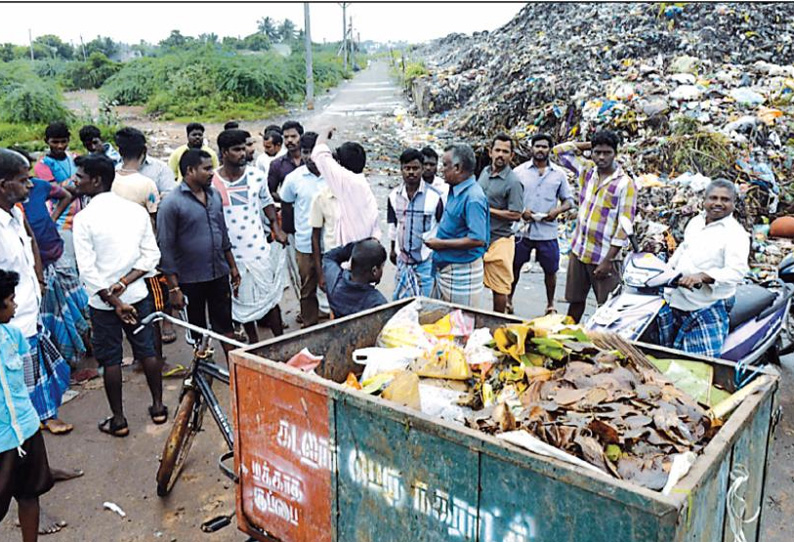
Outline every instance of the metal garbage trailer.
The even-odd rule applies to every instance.
[[[731,485],[738,483],[731,474],[747,470],[748,480],[738,493],[745,495],[747,520],[762,506],[767,458],[777,410],[778,373],[767,369],[757,376],[768,382],[739,406],[669,496],[535,454],[463,426],[434,419],[419,412],[339,385],[351,371],[360,373],[362,367],[351,361],[354,349],[373,345],[384,323],[411,300],[404,300],[234,351],[231,368],[235,468],[240,477],[236,502],[239,528],[257,540],[291,542],[428,542],[443,541],[526,542],[733,541],[726,504]],[[521,319],[423,299],[422,324],[434,321],[457,307],[475,316],[476,327],[495,328]],[[325,357],[315,376],[281,364],[304,348]],[[734,367],[732,363],[688,356],[713,365],[715,382],[733,391]],[[682,353],[640,343],[641,349],[658,356],[682,358]],[[748,542],[759,540],[760,518],[742,526]]]

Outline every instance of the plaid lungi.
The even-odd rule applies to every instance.
[[[415,265],[410,264],[398,259],[397,264],[397,271],[395,277],[395,284],[393,300],[397,300],[422,295],[428,297],[432,295],[433,287],[432,264],[432,259],[429,259],[419,264]]]
[[[57,417],[57,411],[61,404],[63,394],[69,387],[71,371],[69,365],[60,354],[50,338],[47,329],[42,327],[39,334],[27,338],[31,350],[23,356],[23,366],[26,385],[33,405],[42,421]]]
[[[729,331],[729,313],[734,303],[734,298],[728,298],[717,302],[708,307],[690,312],[676,309],[664,304],[657,317],[656,321],[658,329],[658,344],[689,353],[718,358],[720,357],[723,345]]]
[[[457,264],[447,264],[443,268],[435,270],[435,283],[433,293],[433,297],[452,303],[475,307],[479,305],[480,295],[483,289],[483,262],[481,257],[473,262]]]
[[[49,333],[49,337],[62,357],[71,365],[76,365],[87,351],[83,338],[89,329],[89,324],[87,315],[88,307],[88,297],[87,293],[80,283],[77,273],[67,266],[56,263],[48,266],[44,269],[44,276],[46,287],[43,293],[41,305],[41,320],[44,327]]]

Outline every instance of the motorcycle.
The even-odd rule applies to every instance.
[[[791,309],[791,299],[794,288],[794,255],[790,255],[780,263],[779,278],[759,284],[747,282],[737,286],[735,302],[729,314],[730,320],[729,332],[719,358],[737,362],[737,384],[747,380],[751,375],[744,376],[749,367],[779,362],[779,358],[786,350],[781,351],[781,334],[785,329],[787,337],[794,339],[794,330],[789,330],[787,325]],[[620,224],[628,236],[632,250],[625,264],[622,276],[622,283],[610,297],[587,321],[585,326],[589,329],[616,333],[626,339],[653,343],[656,333],[654,322],[665,303],[664,289],[677,287],[681,274],[674,271],[669,265],[654,254],[641,252],[630,221],[622,216]],[[789,348],[794,352],[794,340],[790,340]]]

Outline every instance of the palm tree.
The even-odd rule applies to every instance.
[[[279,29],[279,33],[282,42],[292,41],[295,37],[296,27],[294,23],[289,19],[285,19],[281,25]]]
[[[279,33],[276,27],[276,23],[270,16],[259,19],[257,22],[258,27],[258,31],[268,37],[272,41],[277,41]]]

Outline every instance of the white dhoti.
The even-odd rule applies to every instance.
[[[286,252],[279,247],[273,246],[270,254],[258,260],[245,260],[236,262],[241,276],[241,281],[237,297],[233,297],[232,308],[232,315],[234,320],[243,323],[255,321],[263,317],[280,302],[282,297],[284,276],[282,272]]]

